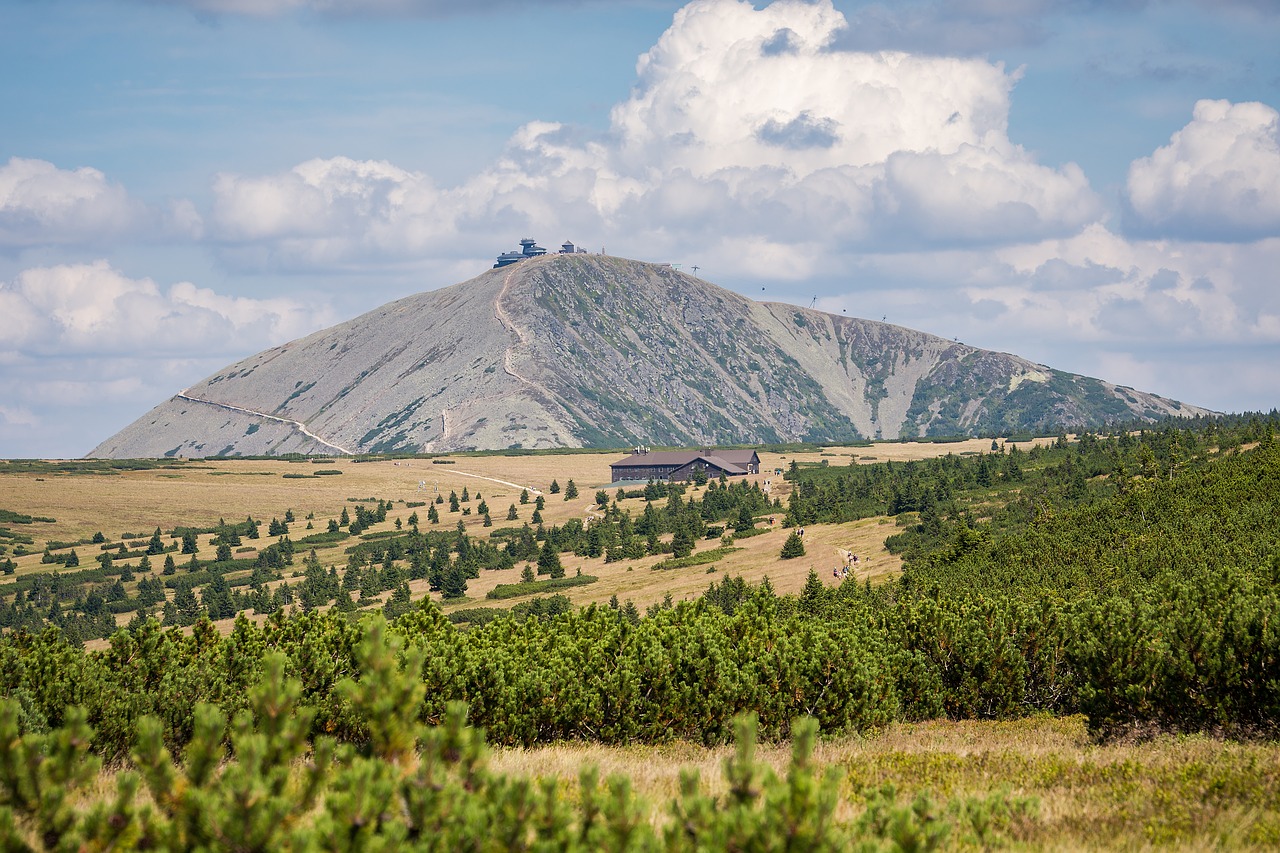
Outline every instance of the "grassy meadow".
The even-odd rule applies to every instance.
[[[852,821],[863,811],[866,793],[890,784],[902,803],[927,793],[939,815],[948,815],[954,824],[944,846],[972,849],[1268,850],[1280,845],[1280,747],[1270,743],[1237,743],[1196,735],[1098,743],[1081,716],[1060,718],[1041,717],[1007,721],[939,721],[894,724],[863,737],[837,737],[819,741],[812,758],[816,766],[835,775],[839,789],[837,818]],[[694,768],[709,791],[723,797],[728,787],[724,769],[733,747],[707,748],[691,744],[621,747],[571,743],[527,749],[496,750],[491,766],[513,776],[554,777],[571,786],[583,765],[597,765],[603,778],[615,773],[629,777],[649,806],[649,818],[659,824],[668,818],[664,806],[678,795],[680,771]],[[990,833],[981,837],[954,812],[990,797],[996,791],[1010,811],[992,815]],[[782,776],[791,758],[789,744],[762,744],[756,758]]]
[[[290,528],[293,540],[326,529],[327,523],[364,498],[393,502],[386,521],[368,532],[393,531],[416,511],[423,531],[429,530],[424,503],[466,490],[471,500],[462,506],[472,514],[452,513],[441,503],[439,529],[452,529],[462,520],[470,535],[483,538],[490,532],[475,511],[481,497],[488,503],[494,530],[529,522],[538,493],[545,498],[542,520],[547,527],[593,516],[595,492],[610,482],[610,464],[625,455],[616,451],[512,456],[463,454],[423,459],[360,461],[344,458],[299,460],[177,459],[162,467],[131,471],[98,467],[66,472],[47,466],[0,462],[0,509],[56,520],[26,525],[19,531],[35,539],[15,561],[16,573],[0,579],[0,586],[31,574],[65,569],[40,562],[46,543],[84,542],[101,532],[109,545],[119,543],[126,532],[145,539],[157,528],[206,527],[252,517],[264,522],[292,511],[297,520]],[[826,583],[836,585],[831,569],[844,563],[844,550],[860,556],[856,577],[875,583],[896,573],[902,561],[884,548],[884,538],[895,530],[889,519],[868,519],[837,525],[815,525],[806,529],[806,557],[787,561],[778,557],[785,535],[777,512],[772,532],[736,542],[738,549],[712,564],[653,572],[663,555],[607,564],[602,560],[564,555],[566,572],[597,576],[599,582],[562,591],[576,605],[629,599],[642,609],[669,596],[676,601],[698,597],[712,580],[731,575],[756,583],[767,577],[779,593],[798,593],[812,566]],[[747,477],[785,504],[791,486],[773,471],[796,463],[833,465],[925,459],[950,453],[971,454],[989,451],[989,439],[946,443],[879,443],[869,447],[833,447],[795,453],[761,452],[761,474]],[[469,584],[466,598],[441,602],[446,611],[477,606],[510,607],[532,596],[489,601],[484,597],[495,585],[517,583],[524,564],[505,570],[487,570]],[[349,541],[315,548],[321,563],[343,569]],[[78,546],[82,566],[91,565],[99,545]],[[623,500],[619,507],[638,515],[645,503],[640,497]],[[414,600],[430,594],[424,579],[409,583]],[[212,533],[199,537],[202,558],[212,553]],[[273,541],[265,537],[237,551],[237,558],[257,556],[249,546]],[[571,479],[578,486],[578,498],[565,501],[563,490]],[[517,504],[518,521],[505,520],[509,505]],[[518,503],[523,488],[531,493],[528,505]],[[553,480],[563,488],[558,495],[549,492]],[[228,631],[232,620],[221,620],[218,628]],[[119,614],[119,625],[129,621],[129,614]],[[690,496],[700,495],[700,487],[690,487]]]

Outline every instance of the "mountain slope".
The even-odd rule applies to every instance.
[[[484,273],[469,282],[399,300],[349,321],[250,357],[188,388],[95,448],[92,457],[363,452],[484,448],[750,443],[1018,430],[1063,424],[1202,413],[1206,410],[899,327],[776,303],[760,303],[663,266],[601,255],[548,255]]]

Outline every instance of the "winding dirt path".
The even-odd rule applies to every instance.
[[[503,306],[503,302],[510,289],[516,269],[513,264],[513,269],[504,276],[503,284],[494,301],[494,315],[505,329],[516,336],[517,341],[508,345],[503,356],[503,369],[507,374],[545,398],[554,400],[555,398],[546,387],[520,373],[515,367],[514,354],[516,346],[528,346],[528,337],[524,330],[517,326]]]
[[[174,396],[182,399],[264,419],[285,424],[298,431],[309,438],[344,455],[355,455],[353,451],[331,442],[313,433],[301,422],[234,405],[207,400],[190,396],[184,391]]]
[[[542,494],[542,491],[532,486],[528,486],[484,475],[454,470],[450,470],[449,473],[473,478],[480,479],[527,490],[531,494],[535,495]]]
[[[505,373],[541,396],[545,399],[554,401],[555,397],[545,386],[522,374],[516,369],[514,357],[515,347],[528,345],[528,335],[514,322],[502,304],[510,289],[517,268],[514,264],[512,269],[504,275],[502,285],[493,302],[494,316],[508,333],[514,335],[516,339],[507,346],[503,353],[502,366]],[[428,443],[424,449],[427,452],[434,452],[437,447],[444,449],[453,431],[449,416],[450,406],[441,410],[442,430],[440,437]],[[466,401],[469,405],[504,396],[501,392]],[[523,263],[535,263],[534,259]]]

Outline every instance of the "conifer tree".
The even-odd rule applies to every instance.
[[[804,556],[806,552],[803,540],[797,530],[792,530],[784,544],[780,554],[781,558],[786,559],[790,559]]]
[[[568,480],[564,495],[564,499],[567,501],[577,498],[579,493],[575,483],[573,479]]]
[[[460,564],[460,560],[452,564],[444,573],[441,591],[443,598],[449,599],[464,597],[467,589],[467,576],[466,571]]]
[[[798,605],[800,612],[810,616],[818,616],[827,596],[826,588],[814,570],[810,568],[806,583],[801,593]]]
[[[564,570],[560,558],[550,539],[544,541],[538,559],[538,575],[548,574],[553,578],[564,577]]]
[[[202,604],[209,617],[214,620],[234,617],[236,610],[232,599],[230,587],[225,577],[219,573],[213,579],[204,589],[202,595]]]
[[[692,552],[694,545],[693,540],[689,533],[688,529],[685,525],[681,524],[676,531],[672,539],[673,556],[677,558],[682,558],[687,556]]]
[[[517,520],[518,518],[518,512],[515,504],[513,502],[508,509],[506,519],[510,521]]]

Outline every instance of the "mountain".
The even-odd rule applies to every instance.
[[[1207,412],[1203,409],[886,323],[838,316],[787,304],[758,302],[662,265],[581,253],[539,256],[488,272],[461,284],[400,299],[347,322],[234,363],[163,403],[94,449],[91,457],[130,457],[342,453],[548,447],[728,444],[1001,432]]]

